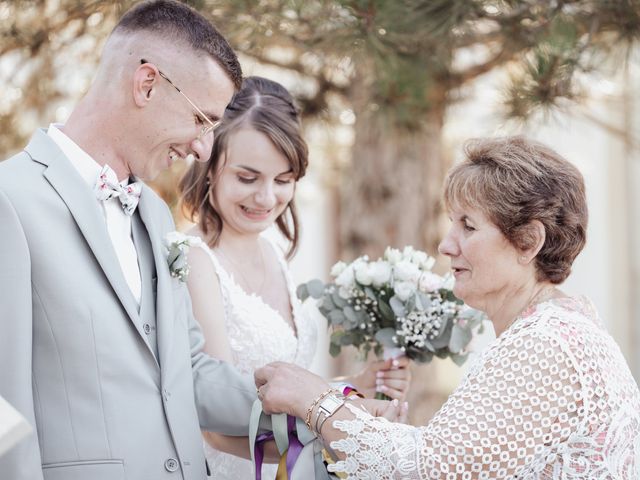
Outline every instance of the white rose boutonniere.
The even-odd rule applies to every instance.
[[[186,282],[187,277],[189,273],[189,265],[187,259],[188,252],[191,246],[201,243],[201,239],[193,236],[189,236],[179,232],[176,231],[168,233],[165,237],[164,242],[167,257],[167,261],[171,276],[177,278],[182,282]]]

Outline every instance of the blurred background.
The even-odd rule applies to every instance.
[[[588,241],[563,289],[572,294],[586,294],[594,301],[636,377],[640,381],[640,101],[636,93],[640,87],[640,0],[337,0],[196,0],[187,2],[213,21],[239,54],[245,75],[262,75],[282,82],[297,98],[311,152],[309,173],[298,184],[297,197],[302,226],[301,246],[291,265],[297,282],[318,278],[328,280],[328,270],[338,259],[349,260],[366,253],[375,258],[381,255],[385,247],[411,245],[435,255],[438,242],[449,225],[438,198],[446,170],[462,156],[463,141],[472,137],[523,133],[548,144],[576,164],[586,178],[590,217]],[[66,120],[74,104],[91,82],[103,42],[121,14],[135,2],[60,0],[0,1],[0,159],[21,150],[35,129]],[[414,367],[414,382],[409,396],[412,424],[428,421],[459,381],[465,370],[444,359]],[[360,368],[354,352],[346,348],[338,359],[329,359],[326,337],[315,360],[314,370],[331,376]],[[177,163],[152,184],[172,207],[177,225],[187,227],[177,205],[175,185],[186,165]],[[493,337],[490,327],[472,343],[476,355]],[[446,258],[439,257],[435,269],[442,274],[449,267]],[[313,316],[314,304],[304,305]]]

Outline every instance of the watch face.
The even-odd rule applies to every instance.
[[[328,415],[334,412],[344,401],[344,400],[338,398],[334,395],[329,395],[322,401],[319,408],[324,411]]]

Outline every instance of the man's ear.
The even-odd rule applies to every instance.
[[[155,93],[158,80],[160,77],[157,68],[152,63],[143,63],[136,70],[133,77],[133,96],[135,104],[139,107],[144,107],[150,100]]]
[[[526,232],[526,240],[522,243],[526,246],[520,249],[520,253],[519,260],[521,264],[528,264],[535,258],[545,243],[546,237],[546,230],[543,224],[538,220],[533,220],[522,229]]]

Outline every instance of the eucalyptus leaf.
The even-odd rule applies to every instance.
[[[406,311],[403,302],[395,295],[390,299],[389,304],[396,318],[400,317],[404,317],[406,315]]]
[[[321,305],[328,313],[336,308],[336,306],[333,302],[330,296],[323,296],[320,302]]]
[[[383,319],[389,324],[394,324],[396,319],[395,315],[393,311],[386,301],[379,299],[378,302],[378,309]]]
[[[371,300],[377,300],[377,298],[372,288],[368,286],[364,286],[364,291],[367,297]]]
[[[358,323],[358,318],[355,311],[351,306],[346,306],[342,311],[347,320],[350,327],[351,328],[355,327]]]
[[[358,325],[363,324],[361,323],[368,324],[370,323],[370,318],[367,312],[363,309],[356,311],[356,316],[358,320]]]
[[[467,353],[463,355],[455,353],[457,354],[453,354],[450,356],[452,360],[456,365],[461,366],[465,363],[468,357]]]
[[[394,336],[396,336],[396,331],[392,328],[384,328],[375,333],[375,338],[382,346],[392,348],[397,346],[393,339]]]
[[[330,294],[333,303],[339,308],[343,308],[348,305],[348,304],[347,300],[341,297],[337,292],[338,291],[335,291]]]
[[[441,329],[439,336],[432,340],[431,339],[431,343],[436,350],[444,348],[450,345],[450,341],[452,330],[447,323],[451,322],[446,317],[442,317],[441,320],[442,324]]]
[[[340,344],[341,342],[341,338],[345,335],[345,331],[343,330],[335,330],[331,333],[330,340],[331,342]]]
[[[432,304],[432,300],[430,296],[427,294],[421,291],[417,291],[416,294],[417,299],[416,302],[419,300],[420,303],[423,311],[427,311],[431,308]]]
[[[323,296],[325,289],[323,282],[317,279],[314,279],[306,283],[307,290],[310,296],[314,298],[319,299]]]
[[[329,322],[333,325],[341,325],[345,323],[346,318],[344,314],[340,309],[336,308],[336,309],[330,312],[328,318]]]
[[[458,324],[453,325],[450,339],[449,344],[449,349],[454,353],[458,353],[462,351],[468,344],[472,338],[472,334],[468,329],[460,327]]]
[[[357,333],[349,331],[345,331],[343,336],[340,339],[340,344],[344,346],[353,345],[354,345],[358,344],[357,339],[358,336]]]
[[[301,284],[297,287],[296,291],[296,295],[303,303],[310,295],[306,284]]]
[[[339,355],[341,351],[341,345],[331,342],[329,346],[329,352],[332,357],[335,357]]]

